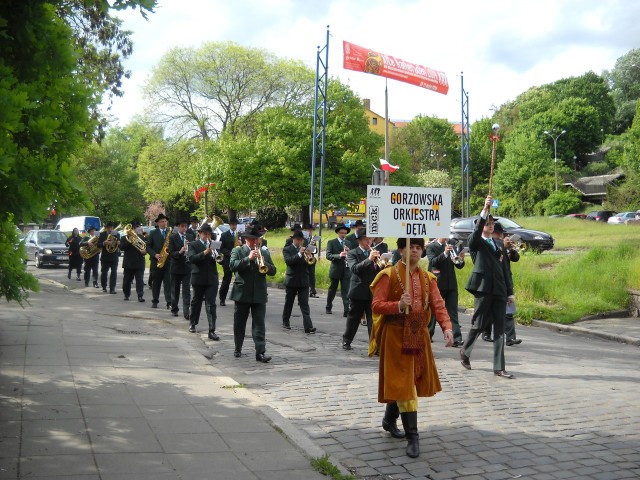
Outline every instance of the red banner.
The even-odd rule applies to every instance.
[[[413,64],[397,58],[367,49],[343,40],[343,68],[351,70],[373,74],[404,82],[434,91],[446,95],[449,88],[445,73],[419,65]]]

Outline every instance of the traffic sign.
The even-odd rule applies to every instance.
[[[497,199],[493,199],[492,202],[491,208],[498,208],[499,206],[499,200]]]

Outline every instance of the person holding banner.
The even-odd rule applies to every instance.
[[[357,236],[358,247],[349,250],[347,257],[347,265],[352,274],[348,296],[349,300],[349,310],[346,322],[346,329],[343,335],[342,347],[346,350],[351,350],[351,344],[357,332],[362,314],[366,315],[368,332],[370,336],[372,325],[372,313],[371,309],[372,293],[369,287],[381,268],[379,264],[380,252],[369,247],[371,238],[366,236],[366,228],[358,228],[356,232]]]
[[[471,328],[460,352],[461,363],[465,369],[471,370],[470,356],[477,338],[489,327],[493,324],[494,334],[493,368],[495,376],[510,379],[515,377],[505,370],[504,345],[504,322],[508,297],[513,295],[513,289],[510,282],[501,242],[497,244],[492,237],[494,229],[494,220],[490,213],[492,198],[490,194],[485,201],[484,207],[476,221],[475,227],[468,240],[470,254],[475,265],[465,288],[475,296],[474,311]]]
[[[395,438],[407,438],[406,455],[412,458],[419,456],[419,436],[417,428],[417,417],[418,397],[430,397],[442,390],[432,350],[428,326],[432,313],[443,330],[447,346],[453,345],[452,325],[444,302],[438,289],[436,276],[418,267],[424,248],[424,238],[409,238],[409,271],[407,277],[406,250],[408,238],[398,238],[397,245],[403,258],[393,266],[378,273],[371,285],[373,296],[372,304],[373,322],[368,353],[371,357],[379,350],[379,375],[378,402],[387,404],[381,426]],[[404,435],[395,424],[399,415],[403,421]]]

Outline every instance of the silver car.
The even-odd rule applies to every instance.
[[[45,264],[60,265],[69,263],[69,249],[65,244],[67,237],[63,232],[56,230],[31,230],[25,238],[25,246],[27,253],[27,259],[34,261],[37,268],[42,268]]]

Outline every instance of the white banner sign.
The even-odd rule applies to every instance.
[[[451,218],[451,189],[368,185],[367,190],[367,237],[448,238]]]

